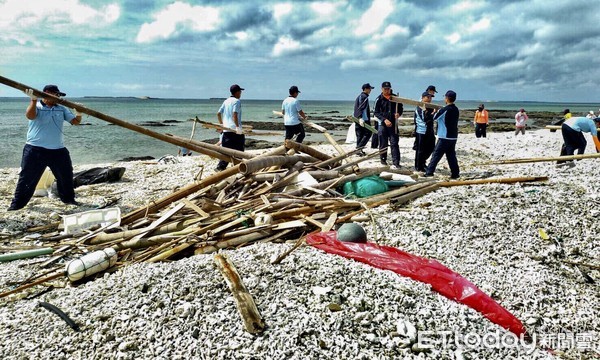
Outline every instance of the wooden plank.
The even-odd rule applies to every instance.
[[[335,212],[333,212],[325,223],[321,228],[321,231],[326,232],[331,230],[335,224],[338,216],[339,215]]]
[[[420,107],[424,106],[428,108],[436,109],[440,109],[443,107],[441,106],[436,104],[430,103],[425,103],[421,101],[411,100],[413,99],[404,98],[396,96],[391,96],[391,101],[393,102],[411,105],[420,106]]]
[[[202,217],[200,218],[208,218],[210,215],[204,211],[198,206],[186,198],[182,199],[182,200],[185,205],[196,212]]]
[[[364,125],[360,125],[360,119],[357,118],[353,116],[347,116],[346,119],[350,121],[355,123],[357,126],[361,126],[367,129],[373,133],[375,134],[379,133],[377,132],[379,131],[369,124],[365,123]]]

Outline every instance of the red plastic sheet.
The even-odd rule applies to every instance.
[[[437,261],[413,255],[393,247],[378,245],[374,243],[359,243],[341,242],[337,240],[335,231],[310,234],[307,238],[307,243],[321,250],[365,263],[380,269],[389,270],[406,277],[432,285],[433,289],[446,297],[468,306],[481,313],[492,322],[501,326],[517,335],[525,334],[526,330],[521,322],[513,315],[469,281],[446,267]]]

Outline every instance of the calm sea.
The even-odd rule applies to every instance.
[[[66,145],[75,164],[87,164],[112,162],[129,156],[151,156],[158,158],[166,154],[176,154],[178,150],[175,146],[111,124],[84,114],[82,123],[87,126],[65,126],[64,131]],[[205,121],[216,122],[216,113],[223,100],[166,99],[103,98],[69,98],[70,101],[77,102],[89,108],[135,124],[173,120],[180,121],[161,127],[150,127],[154,131],[187,137],[191,135],[192,122],[187,120],[196,116]],[[24,115],[28,102],[28,98],[0,98],[0,131],[6,139],[0,143],[0,167],[19,167],[22,150],[26,138],[27,120]],[[548,111],[559,112],[568,106],[574,114],[584,114],[591,110],[597,111],[600,104],[573,104],[526,102],[488,102],[485,107],[491,110],[517,110],[523,106],[528,111]],[[280,109],[281,100],[243,100],[243,121],[282,121],[273,116],[272,111]],[[312,116],[344,116],[352,113],[353,101],[317,101],[301,100],[304,111]],[[198,140],[204,140],[218,137],[217,132],[197,126],[194,138]],[[480,101],[456,102],[460,109],[474,109]],[[275,140],[271,137],[263,139]]]

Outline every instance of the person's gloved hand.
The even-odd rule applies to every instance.
[[[236,134],[241,135],[243,134],[243,132],[242,128],[238,126],[237,128],[236,126]]]
[[[27,89],[23,92],[28,96],[29,96],[32,101],[37,101],[37,97],[38,96],[34,95],[33,89]]]
[[[366,126],[365,125],[365,121],[363,119],[359,119],[359,125],[362,127]]]

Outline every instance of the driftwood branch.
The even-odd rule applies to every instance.
[[[248,291],[233,263],[224,255],[218,254],[214,256],[214,260],[219,270],[227,283],[236,303],[236,306],[244,324],[245,329],[250,333],[255,334],[262,333],[266,327],[265,323],[251,295]]]

